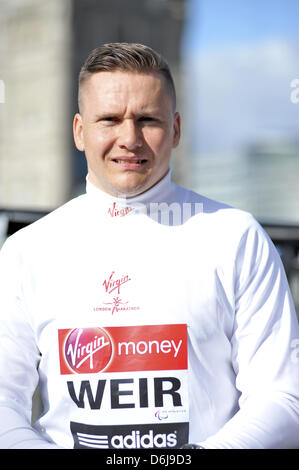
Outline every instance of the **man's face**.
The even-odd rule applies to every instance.
[[[82,86],[81,93],[81,113],[74,116],[74,137],[77,148],[85,153],[87,161],[89,178],[94,185],[110,194],[120,197],[132,197],[145,191],[154,185],[167,173],[172,149],[178,145],[180,134],[180,115],[174,112],[172,98],[165,85],[164,78],[158,74],[144,74],[119,71],[99,72],[91,75]]]

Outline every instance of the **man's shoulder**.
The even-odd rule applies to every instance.
[[[202,194],[195,191],[173,183],[174,190],[177,198],[186,203],[190,202],[191,203],[202,203],[203,207],[203,211],[207,213],[216,211],[217,210],[227,208],[232,208],[228,204],[215,200],[205,196]]]
[[[215,199],[213,199],[197,192],[175,184],[174,187],[178,198],[184,203],[197,203],[201,205],[201,212],[202,214],[214,216],[213,218],[229,219],[234,220],[239,223],[243,221],[246,224],[253,224],[257,223],[253,215],[249,212],[243,209],[237,208],[233,206]]]
[[[39,238],[43,237],[45,240],[48,236],[52,237],[61,233],[75,224],[80,224],[80,220],[84,213],[84,207],[85,195],[82,195],[70,200],[59,207],[51,211],[34,222],[26,226],[15,233],[10,237],[12,240],[19,241],[26,241],[26,239],[33,241],[36,237]]]
[[[211,247],[221,258],[224,256],[229,259],[234,259],[236,253],[246,249],[254,251],[268,249],[272,244],[269,237],[255,216],[249,212],[209,198],[193,191],[187,190],[184,188],[178,188],[184,201],[189,202],[202,203],[201,210],[196,215],[188,220],[183,233],[188,237],[188,242],[191,247],[200,242],[205,244],[207,251]]]

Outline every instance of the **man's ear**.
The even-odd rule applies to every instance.
[[[177,112],[176,112],[174,117],[174,121],[173,125],[174,127],[173,144],[173,148],[176,148],[179,144],[181,133],[181,118],[179,113]]]
[[[73,131],[74,141],[76,146],[78,150],[83,151],[84,151],[84,146],[83,127],[82,118],[80,114],[76,113],[74,117],[73,124]]]

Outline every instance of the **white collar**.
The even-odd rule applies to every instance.
[[[134,197],[129,198],[113,196],[95,186],[89,179],[88,174],[86,178],[86,192],[88,197],[93,199],[94,202],[106,212],[110,215],[115,213],[119,210],[123,214],[133,212],[133,209],[138,208],[140,213],[140,209],[142,206],[148,207],[149,204],[153,203],[170,202],[173,191],[173,184],[171,180],[171,169],[158,183],[148,190]]]

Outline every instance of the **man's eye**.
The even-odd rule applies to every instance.
[[[150,116],[144,116],[140,118],[140,121],[146,123],[154,123],[158,122],[157,118]]]
[[[104,124],[114,124],[119,122],[119,119],[115,117],[105,117],[101,119],[100,118],[100,122]]]

